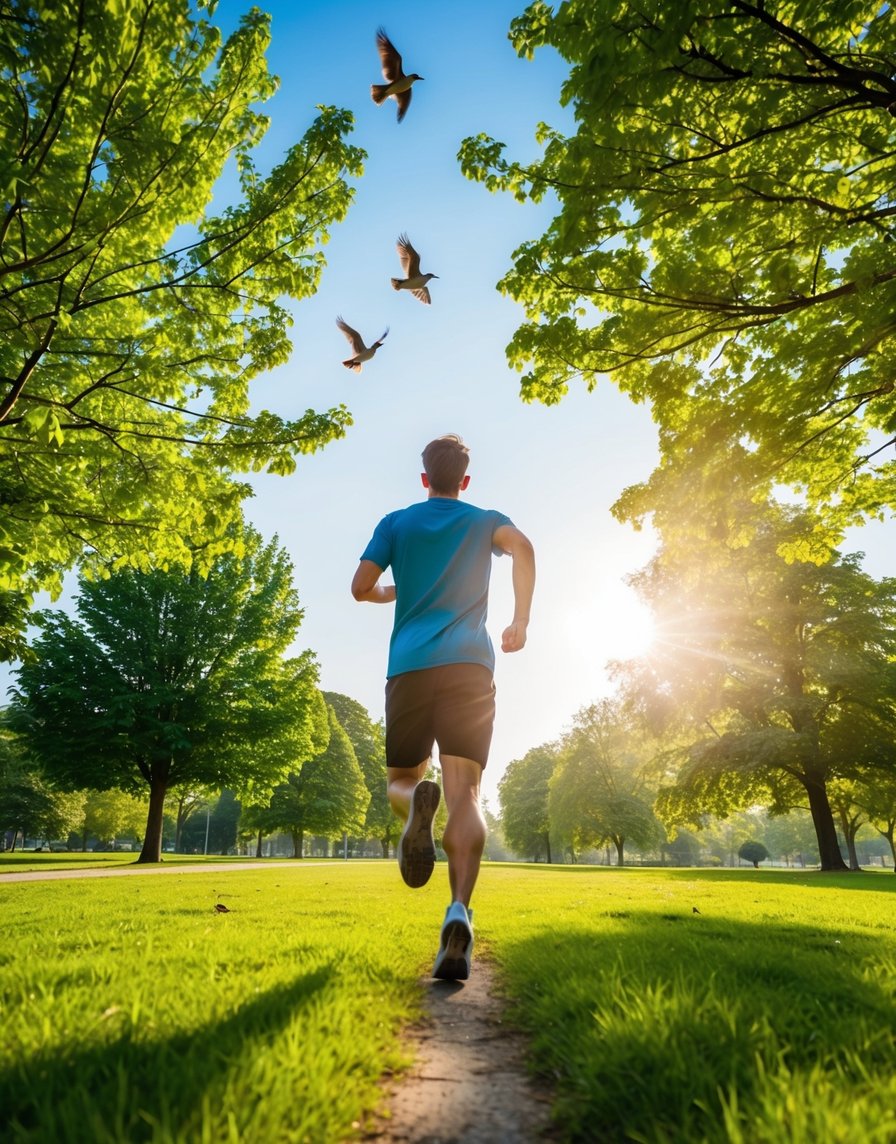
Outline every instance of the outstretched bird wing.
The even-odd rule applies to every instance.
[[[403,77],[402,58],[386,34],[384,28],[379,28],[375,37],[380,56],[383,75],[387,83],[391,83]],[[399,120],[403,114],[399,97]],[[408,92],[407,98],[409,103],[410,96]]]
[[[431,304],[431,294],[427,286],[412,290],[412,294],[423,303],[428,305]]]
[[[420,257],[406,234],[400,234],[397,241],[396,247],[404,273],[407,278],[416,277],[420,272]]]
[[[335,321],[338,327],[347,338],[356,354],[363,352],[366,348],[360,334],[346,323],[339,315]]]
[[[412,91],[410,88],[403,92],[395,93],[394,97],[398,106],[397,118],[397,122],[401,123],[411,103]]]
[[[383,343],[387,336],[389,332],[389,326],[385,330],[379,339],[373,344],[373,348],[379,347]]]

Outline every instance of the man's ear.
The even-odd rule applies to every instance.
[[[462,480],[460,487],[460,491],[465,491],[469,485],[470,479],[470,475],[465,475]]]
[[[429,478],[425,472],[420,474],[422,484],[424,488],[429,489],[430,487]]]

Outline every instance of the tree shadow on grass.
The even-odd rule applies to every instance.
[[[251,999],[233,1013],[191,1031],[160,1037],[153,1031],[136,1037],[131,1029],[111,1041],[83,1049],[71,1044],[18,1061],[0,1072],[0,1105],[6,1141],[51,1141],[55,1144],[99,1144],[110,1140],[130,1144],[153,1139],[200,1140],[201,1105],[252,1052],[254,1043],[267,1042],[293,1019],[297,1011],[314,1000],[333,978],[332,967],[323,967]]]
[[[705,881],[709,884],[728,882],[743,884],[750,882],[758,886],[771,884],[792,887],[796,886],[817,889],[834,888],[838,890],[896,892],[896,878],[891,870],[887,871],[869,869],[858,871],[826,872],[810,868],[764,868],[756,869],[743,867],[739,868],[663,868],[663,876],[673,881]]]
[[[500,945],[502,977],[512,1000],[510,1013],[531,1037],[532,1063],[555,1086],[555,1119],[563,1141],[658,1144],[811,1141],[896,1140],[896,1116],[893,1112],[896,1010],[893,949],[862,933],[839,933],[796,924],[753,924],[691,915],[615,909],[579,931],[573,921],[539,935]]]

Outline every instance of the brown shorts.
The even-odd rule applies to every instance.
[[[491,670],[479,664],[460,663],[402,673],[387,680],[385,708],[387,766],[400,768],[415,767],[431,756],[434,743],[438,743],[440,754],[470,759],[485,767],[491,742],[495,712],[495,688]]]

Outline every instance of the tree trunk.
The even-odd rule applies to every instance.
[[[303,858],[303,850],[304,830],[294,830],[291,832],[294,846],[294,852],[293,857],[299,859]]]
[[[163,779],[153,779],[150,785],[150,798],[146,829],[142,850],[137,860],[138,863],[153,863],[162,862],[161,854],[164,806],[167,789],[167,777]]]
[[[263,833],[261,829],[259,829],[258,833],[256,851],[256,858],[262,858],[262,845]]]
[[[843,859],[838,842],[833,816],[824,780],[803,775],[802,781],[807,793],[819,850],[821,871],[845,871],[849,869]]]
[[[858,860],[855,839],[857,831],[854,826],[849,831],[845,833],[845,837],[849,860],[849,866],[852,871],[860,871],[861,868]]]
[[[548,833],[546,833],[545,836],[546,860],[548,864],[552,864],[552,857],[550,841],[550,837]]]
[[[617,863],[618,867],[624,867],[624,837],[616,836],[613,839],[617,852]]]
[[[888,830],[882,830],[878,828],[878,832],[886,838],[890,846],[894,864],[894,874],[896,874],[896,820],[888,822]]]
[[[857,818],[850,818],[846,810],[841,807],[838,812],[843,836],[846,844],[849,861],[849,866],[852,871],[857,871],[861,869],[858,860],[855,842],[856,836],[860,823]]]
[[[389,858],[389,841],[388,837],[380,838],[380,842],[382,850],[382,856],[385,860]]]

